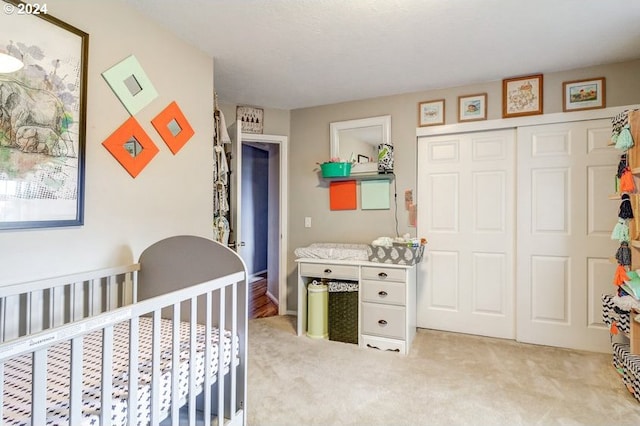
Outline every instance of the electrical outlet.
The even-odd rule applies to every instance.
[[[306,228],[311,228],[311,217],[305,217],[305,223],[304,221],[305,227]]]

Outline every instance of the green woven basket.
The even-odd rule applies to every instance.
[[[328,309],[328,316],[329,340],[358,344],[358,291],[349,291],[347,292],[329,292]]]

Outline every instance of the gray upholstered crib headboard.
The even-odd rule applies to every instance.
[[[138,276],[138,297],[139,301],[221,277],[237,272],[244,271],[246,281],[246,267],[240,257],[233,251],[227,247],[213,240],[196,236],[183,235],[166,238],[150,246],[142,252],[139,261],[141,266]]]

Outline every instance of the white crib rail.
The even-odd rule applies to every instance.
[[[206,425],[210,425],[212,417],[220,424],[242,424],[246,422],[243,410],[244,400],[237,401],[235,391],[238,379],[235,366],[236,354],[239,354],[240,369],[246,368],[246,341],[240,340],[240,347],[235,337],[246,332],[238,329],[238,292],[243,298],[246,293],[245,271],[242,271],[101,313],[65,324],[53,325],[42,330],[0,344],[0,407],[4,407],[4,363],[14,357],[30,353],[33,358],[33,388],[31,398],[32,417],[31,421],[33,425],[45,424],[47,411],[47,390],[45,385],[47,376],[47,352],[53,345],[65,341],[71,341],[70,392],[70,424],[79,424],[82,414],[83,337],[94,331],[102,329],[103,354],[102,365],[101,424],[111,424],[112,382],[113,326],[120,322],[130,321],[128,412],[128,424],[137,424],[138,360],[138,325],[140,317],[150,315],[153,319],[151,402],[150,416],[152,425],[159,425],[162,419],[159,399],[160,363],[160,318],[164,308],[170,310],[173,318],[172,342],[173,348],[170,418],[173,425],[179,424],[178,375],[179,327],[181,303],[187,303],[190,308],[190,353],[188,403],[188,418],[190,426],[196,423],[196,397],[195,364],[197,300],[204,297],[206,316],[206,342],[210,342],[215,311],[219,330],[218,353],[218,368],[215,387],[217,391],[217,413],[212,414],[211,389],[212,366],[209,361],[212,355],[211,345],[205,345],[205,369],[203,391],[204,398],[203,415]],[[68,281],[68,277],[48,280],[0,288],[3,326],[5,325],[6,299],[17,294],[31,294],[44,291],[52,285],[56,287],[61,286],[63,281],[78,283],[94,280],[95,272],[75,275]],[[222,344],[225,329],[231,332],[231,361],[226,384]],[[139,269],[137,264],[124,268],[113,268],[110,277],[132,274]],[[218,301],[218,306],[214,308],[213,298]],[[33,311],[28,300],[27,309]],[[225,393],[225,387],[232,390]]]
[[[12,339],[71,322],[135,302],[135,274],[140,268],[139,264],[108,268],[0,287],[0,342],[8,341]]]

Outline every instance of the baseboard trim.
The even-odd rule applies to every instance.
[[[276,306],[279,306],[279,300],[272,294],[267,290],[266,295]]]

